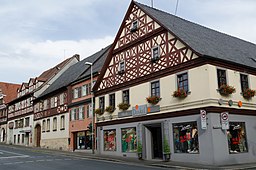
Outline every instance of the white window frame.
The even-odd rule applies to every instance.
[[[155,46],[151,48],[151,58],[152,60],[156,60],[160,59],[160,49],[159,45],[157,46]],[[158,53],[158,56],[156,56],[155,57],[154,52],[156,49],[158,51],[157,55]]]
[[[126,65],[124,60],[121,60],[119,63],[118,68],[118,72],[124,72],[125,71],[125,67]],[[121,64],[125,65],[123,67],[123,68],[122,70]]]

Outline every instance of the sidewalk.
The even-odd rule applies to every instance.
[[[0,145],[19,149],[25,149],[30,150],[34,152],[42,152],[50,154],[55,154],[67,156],[77,157],[81,159],[89,159],[100,160],[105,161],[122,163],[126,164],[141,165],[156,167],[160,167],[168,169],[170,168],[177,169],[195,170],[202,169],[221,169],[219,170],[226,169],[234,170],[237,169],[256,169],[256,161],[255,163],[247,164],[241,164],[222,166],[215,166],[205,165],[193,163],[186,163],[184,166],[184,163],[180,162],[175,162],[170,160],[169,162],[165,162],[161,160],[140,160],[136,158],[123,157],[106,155],[94,154],[91,153],[78,151],[79,152],[72,152],[66,151],[56,150],[41,148],[28,147],[24,146],[14,145],[0,144]]]

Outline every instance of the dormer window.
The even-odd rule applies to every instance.
[[[136,20],[132,22],[131,28],[131,32],[136,32],[138,28],[138,20]]]
[[[153,47],[152,50],[152,56],[151,60],[154,62],[160,59],[160,53],[159,46],[155,46],[157,47]]]
[[[119,62],[118,71],[119,74],[123,74],[125,70],[125,62],[123,60]]]

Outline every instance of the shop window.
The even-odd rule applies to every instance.
[[[121,129],[122,137],[122,152],[133,152],[137,151],[137,147],[136,132],[136,128],[134,127],[130,128],[125,128]]]
[[[242,93],[247,89],[249,88],[248,77],[248,75],[240,74],[241,86]]]
[[[61,117],[60,126],[60,130],[65,130],[65,116],[63,114]]]
[[[230,154],[237,153],[248,152],[247,142],[246,135],[245,123],[243,122],[229,122],[230,126],[229,130],[227,130],[227,136],[228,140],[229,152]]]
[[[188,122],[184,123],[181,123],[173,124],[173,130],[174,148],[174,152],[177,153],[199,153],[199,149],[198,134],[197,123],[195,122]]]
[[[116,130],[104,130],[104,151],[116,151]]]
[[[160,97],[160,85],[159,81],[154,81],[156,82],[152,82],[151,85],[151,96],[156,96]]]
[[[53,120],[53,131],[57,131],[57,117],[54,117]]]
[[[188,73],[186,73],[188,72],[177,75],[178,90],[179,88],[181,90],[182,89],[186,91],[187,93],[189,91],[188,84]]]
[[[129,90],[125,90],[124,92],[123,90],[123,103],[125,103],[129,104]]]
[[[110,94],[109,97],[109,106],[112,106],[112,108],[115,108],[115,94]]]
[[[217,70],[217,74],[218,84],[218,88],[220,88],[220,86],[228,84],[227,83],[226,74],[226,70],[218,69]]]

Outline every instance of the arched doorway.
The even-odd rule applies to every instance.
[[[38,123],[35,127],[35,135],[36,143],[36,147],[40,147],[41,135],[41,125],[39,124]]]

